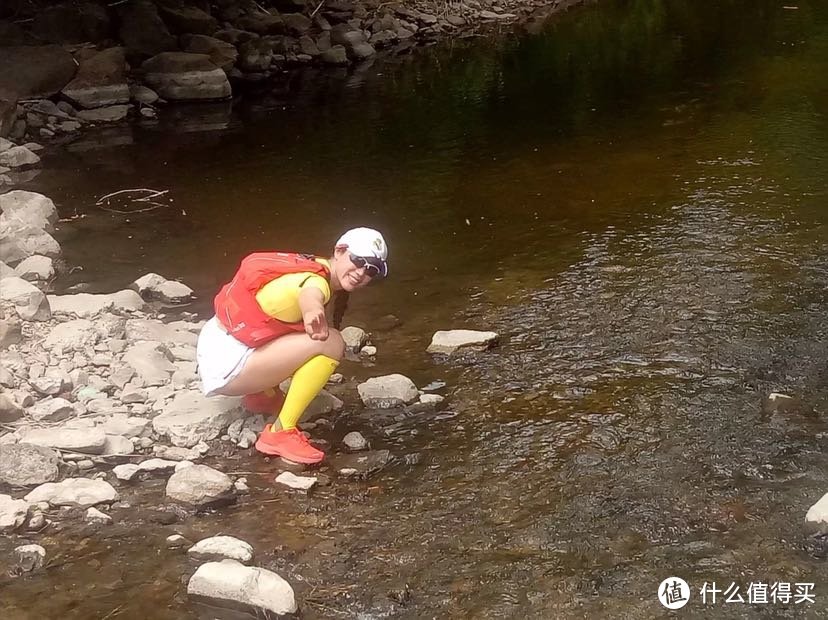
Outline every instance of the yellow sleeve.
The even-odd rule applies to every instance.
[[[303,272],[283,275],[273,280],[262,287],[256,295],[256,301],[267,315],[282,321],[292,323],[301,322],[302,316],[298,301],[300,291],[304,288],[309,286],[317,288],[322,291],[325,305],[330,300],[331,292],[329,284],[324,277],[310,272]]]

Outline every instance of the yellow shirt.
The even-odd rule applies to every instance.
[[[320,275],[310,272],[289,273],[279,277],[264,285],[256,294],[256,301],[267,315],[285,322],[294,323],[302,321],[302,314],[299,304],[299,294],[304,287],[315,287],[322,292],[326,305],[331,297],[331,290],[328,281]],[[329,262],[324,259],[315,259],[320,263],[330,268]]]

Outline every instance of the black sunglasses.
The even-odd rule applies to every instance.
[[[384,277],[386,271],[385,264],[381,259],[373,257],[367,258],[350,254],[350,261],[358,268],[365,268],[365,273],[373,279]]]

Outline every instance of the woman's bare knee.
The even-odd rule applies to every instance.
[[[331,328],[329,331],[328,339],[324,341],[325,349],[322,354],[340,361],[344,354],[345,347],[345,343],[339,330]]]

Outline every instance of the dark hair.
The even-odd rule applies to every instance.
[[[342,290],[338,290],[333,295],[333,313],[332,322],[335,329],[340,329],[341,323],[348,305],[349,296],[349,292]]]

